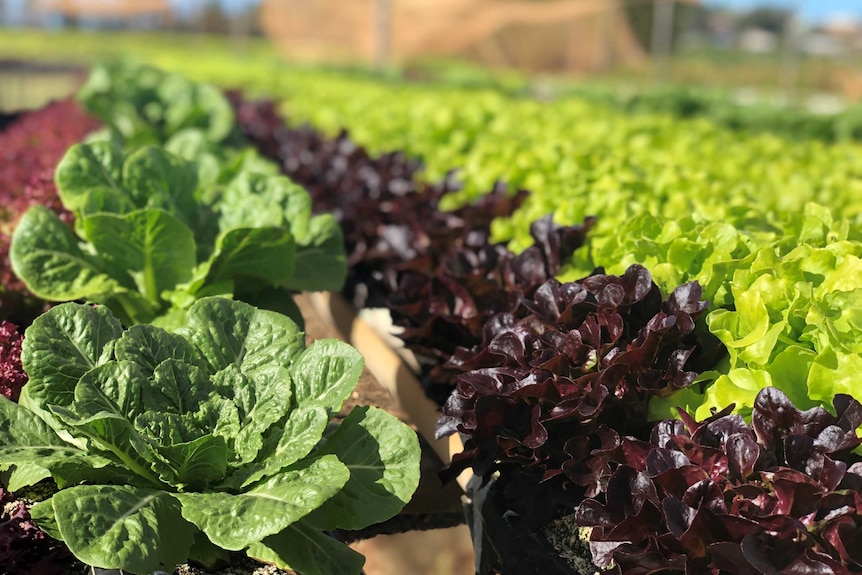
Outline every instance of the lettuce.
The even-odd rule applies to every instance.
[[[706,309],[698,283],[681,284],[664,300],[647,269],[633,264],[622,277],[597,273],[578,282],[563,284],[553,278],[543,283],[529,296],[520,296],[518,308],[495,315],[486,322],[483,342],[470,349],[458,349],[445,365],[458,371],[455,388],[447,401],[437,425],[438,437],[460,432],[465,438],[465,451],[454,457],[448,472],[457,473],[469,466],[481,477],[497,476],[504,503],[534,525],[546,524],[562,507],[576,503],[579,496],[596,492],[596,476],[583,466],[606,424],[621,433],[636,435],[644,431],[649,398],[689,387],[697,377],[696,368],[704,349],[694,332],[696,322]]]
[[[173,567],[189,558],[209,564],[231,549],[313,575],[359,573],[363,558],[323,532],[337,528],[357,529],[392,517],[408,501],[419,481],[419,446],[414,432],[389,414],[372,407],[356,407],[332,433],[326,425],[355,387],[364,362],[356,350],[336,340],[320,340],[305,349],[303,334],[288,317],[223,298],[203,298],[190,308],[187,325],[174,334],[146,324],[125,331],[108,308],[65,303],[40,316],[27,331],[21,359],[30,378],[18,404],[0,398],[0,465],[39,468],[54,478],[60,491],[32,508],[35,522],[87,564],[142,574]],[[36,482],[39,476],[19,477],[20,487]]]
[[[194,129],[203,133],[213,143],[223,142],[232,135],[234,126],[233,110],[221,91],[214,86],[194,82],[178,74],[167,73],[152,67],[122,62],[95,66],[88,80],[76,97],[90,113],[98,117],[115,130],[131,145],[139,146],[165,143],[167,139],[185,130]]]
[[[25,213],[14,233],[10,253],[13,270],[34,294],[51,301],[84,300],[106,304],[127,325],[156,321],[166,326],[179,325],[188,306],[201,296],[226,294],[252,301],[269,296],[275,305],[286,306],[284,290],[314,290],[339,289],[346,273],[342,234],[330,215],[312,216],[309,194],[286,178],[241,170],[224,185],[199,186],[199,166],[157,147],[147,146],[128,154],[110,141],[73,145],[57,168],[56,179],[61,200],[76,216],[74,233],[52,212],[38,205]],[[299,319],[294,309],[285,310]]]
[[[697,417],[707,417],[710,409],[734,403],[742,413],[749,414],[758,390],[773,384],[786,393],[796,405],[807,408],[817,405],[829,406],[836,392],[862,398],[857,376],[862,365],[862,318],[859,311],[862,299],[862,243],[839,241],[820,248],[802,244],[779,258],[772,249],[764,248],[749,258],[748,266],[735,271],[731,280],[734,308],[713,311],[707,318],[708,327],[728,349],[730,371],[716,380],[706,391],[704,402],[697,410]]]
[[[750,426],[728,407],[699,422],[683,411],[680,420],[665,420],[653,427],[648,440],[625,437],[608,428],[600,429],[601,445],[593,450],[585,468],[591,471],[600,492],[581,501],[575,512],[576,525],[591,528],[590,546],[595,564],[611,573],[679,572],[694,573],[789,573],[846,574],[856,572],[860,563],[860,489],[862,485],[862,462],[854,450],[862,441],[855,433],[862,420],[862,404],[848,395],[836,394],[830,407],[834,414],[821,407],[801,410],[780,390],[767,387],[756,394]]]

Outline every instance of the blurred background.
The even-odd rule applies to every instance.
[[[818,113],[834,113],[862,94],[862,2],[853,0],[406,0],[0,0],[0,109],[41,105],[40,92],[50,97],[76,80],[72,63],[161,47],[222,49],[234,53],[279,54],[294,62],[325,64],[413,80],[476,83],[495,81],[548,97],[574,90],[601,97],[610,94],[620,99],[669,87],[697,90],[700,96],[720,95],[742,105],[757,102],[805,108]]]

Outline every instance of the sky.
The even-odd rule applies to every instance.
[[[240,11],[248,6],[258,4],[260,0],[218,0],[224,9],[229,12],[235,12]],[[168,0],[172,4],[179,13],[187,13],[192,12],[204,4],[204,0]],[[23,12],[27,0],[6,0],[6,9],[10,18],[15,21]]]
[[[737,9],[748,9],[765,5],[783,7],[790,7],[797,6],[801,11],[803,18],[810,22],[821,22],[834,17],[850,16],[862,21],[862,0],[703,0],[706,4],[714,6],[725,6]],[[230,12],[238,11],[250,5],[258,4],[259,0],[219,0],[222,6]],[[181,12],[193,11],[202,4],[205,0],[169,0]],[[25,0],[5,0],[8,8],[12,14],[20,12]]]
[[[756,1],[748,0],[706,0],[706,4],[714,6],[725,6],[737,9],[749,9],[757,6],[798,7],[804,19],[813,22],[821,22],[834,17],[850,16],[862,20],[862,0],[760,0]]]

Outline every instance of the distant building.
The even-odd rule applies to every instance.
[[[835,40],[841,44],[845,49],[862,50],[862,21],[856,17],[850,16],[839,16],[828,19],[822,27],[822,33]]]
[[[738,41],[740,49],[746,52],[752,53],[765,54],[775,52],[779,47],[779,38],[775,33],[759,28],[749,28],[742,31],[739,37]]]

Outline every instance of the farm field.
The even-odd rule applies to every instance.
[[[122,62],[98,68],[77,95],[84,108],[69,115],[86,128],[92,115],[104,126],[86,138],[70,130],[66,144],[39,159],[40,186],[15,173],[7,191],[21,201],[5,216],[10,258],[5,265],[30,312],[47,301],[84,300],[111,310],[112,337],[123,342],[122,327],[152,325],[206,348],[199,331],[217,295],[296,315],[284,294],[318,291],[338,292],[358,309],[384,308],[416,362],[416,376],[441,410],[438,435],[461,434],[465,447],[443,472],[453,476],[466,469],[487,482],[470,493],[501,505],[508,529],[544,538],[563,520],[590,530],[595,565],[635,574],[647,564],[724,573],[753,573],[756,567],[850,574],[860,569],[862,461],[860,457],[862,326],[862,143],[854,109],[826,120],[793,110],[762,123],[722,119],[722,113],[642,108],[572,94],[541,102],[514,85],[413,84],[398,77],[285,65],[263,45],[227,57],[199,39],[168,48],[156,38],[128,44],[129,53],[174,74]],[[192,511],[181,514],[215,544],[313,575],[326,570],[303,555],[293,564],[280,555],[276,540],[230,539]],[[329,545],[327,531],[382,521],[398,511],[392,501],[382,510],[349,509],[344,519],[321,497],[322,511],[300,529]],[[83,414],[53,409],[32,385],[21,409],[64,414],[47,425],[85,425]],[[511,566],[546,560],[541,544],[526,552],[510,542],[495,546],[496,560]],[[380,453],[398,474],[385,496],[407,497],[412,477],[404,454]],[[254,459],[256,466],[220,485],[243,490],[276,464]],[[157,239],[182,251],[182,266],[147,256]],[[160,481],[182,491],[188,476],[163,469]],[[337,466],[338,444],[307,465]],[[69,59],[85,65],[101,45],[93,39],[93,51],[70,52]],[[345,572],[355,573],[359,559],[339,546]],[[43,346],[52,345],[48,328],[26,332]],[[183,553],[173,552],[145,563],[167,565]],[[9,42],[24,58],[34,41]],[[111,231],[129,240],[122,250],[108,241]],[[334,375],[336,388],[350,394],[343,377]],[[341,403],[328,397],[324,416]],[[63,520],[57,502],[50,520]],[[490,537],[512,536],[500,526]],[[184,52],[201,47],[193,62]]]

